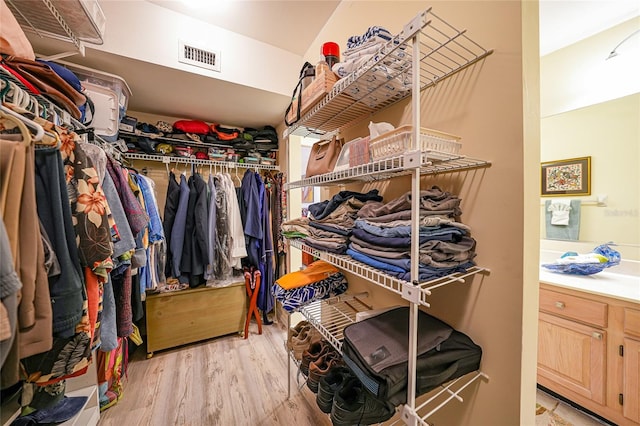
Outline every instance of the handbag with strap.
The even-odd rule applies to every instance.
[[[343,139],[339,139],[334,136],[331,140],[325,140],[317,142],[312,146],[307,165],[305,177],[310,177],[328,173],[333,171],[337,160],[341,152],[344,141]]]
[[[286,125],[291,126],[301,119],[301,107],[302,101],[301,99],[303,87],[303,82],[305,78],[312,77],[315,75],[315,67],[308,62],[305,62],[300,72],[299,80],[293,92],[290,104],[285,112],[284,119]],[[295,114],[292,120],[289,119],[289,115],[293,109]]]

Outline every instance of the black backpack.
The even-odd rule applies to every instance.
[[[368,390],[379,399],[386,400],[396,405],[406,403],[408,370],[408,335],[409,313],[408,307],[400,307],[348,326],[344,330],[344,338],[342,349],[345,362]],[[419,310],[418,323],[418,343],[416,367],[416,396],[421,395],[449,381],[468,373],[479,369],[482,351],[469,337],[436,318]]]

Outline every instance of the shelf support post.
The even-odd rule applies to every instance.
[[[418,419],[415,411],[416,387],[416,373],[418,325],[418,304],[412,301],[409,308],[408,376],[407,393],[407,402],[403,412],[403,419],[407,425],[416,426]],[[412,121],[413,125],[410,151],[418,151],[420,138],[420,72],[420,31],[415,31],[412,35],[412,96],[411,100],[412,110]],[[420,167],[415,167],[412,172],[412,211],[411,228],[412,232],[411,245],[411,284],[419,283],[419,243],[420,187]],[[417,285],[414,293],[419,293]]]

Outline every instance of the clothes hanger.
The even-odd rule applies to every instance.
[[[0,108],[5,114],[13,117],[25,124],[31,131],[35,131],[35,135],[31,139],[36,142],[42,140],[45,134],[44,128],[39,124],[34,121],[27,118],[22,115],[15,112],[11,109],[3,105],[0,105]]]
[[[10,121],[16,125],[20,131],[22,138],[22,142],[27,146],[31,144],[32,140],[31,133],[22,120],[16,118],[15,116],[6,114],[3,108],[0,112],[0,118]]]
[[[3,77],[2,78],[2,88],[0,92],[2,96],[3,103],[11,103],[22,107],[25,101],[26,97],[26,93],[21,89],[13,82]]]

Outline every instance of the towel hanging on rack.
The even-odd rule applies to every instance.
[[[551,224],[565,226],[569,225],[569,221],[570,219],[569,215],[571,208],[570,204],[570,200],[553,200],[549,206],[547,210],[551,212]]]

